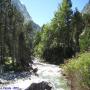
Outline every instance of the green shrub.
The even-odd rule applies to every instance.
[[[23,71],[25,69],[21,66],[23,65],[16,65],[16,62],[15,61],[17,60],[13,60],[12,57],[5,57],[4,60],[4,72],[13,71]]]
[[[88,50],[88,49],[90,46],[90,26],[89,28],[87,27],[84,32],[83,35],[80,36],[80,47],[81,51],[83,51]]]
[[[90,88],[90,53],[82,53],[84,54],[80,54],[80,56],[76,58],[71,59],[68,63],[63,66],[63,68],[65,72],[66,75],[70,77],[71,76],[77,76],[72,78],[75,78],[79,81],[77,81],[80,85],[81,87],[85,86],[89,88]]]

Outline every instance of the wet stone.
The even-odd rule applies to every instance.
[[[33,83],[30,85],[31,86],[26,89],[27,90],[52,90],[52,85],[51,87],[50,83],[43,81],[39,83]]]

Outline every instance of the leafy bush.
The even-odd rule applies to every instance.
[[[76,79],[79,84],[79,86],[83,87],[87,87],[90,88],[90,53],[84,53],[79,56],[79,57],[71,59],[68,63],[63,66],[64,72],[65,70],[66,75],[70,77],[73,76],[72,78],[76,78]],[[86,89],[84,90],[89,90],[87,89]]]
[[[21,66],[23,65],[17,65],[15,61],[17,60],[13,60],[12,57],[5,57],[4,60],[4,72],[13,71],[23,71],[25,69]]]
[[[82,33],[84,34],[80,36],[80,45],[81,51],[83,51],[88,50],[88,49],[90,45],[90,28],[86,28],[84,33]]]

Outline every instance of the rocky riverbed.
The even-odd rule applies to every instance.
[[[67,85],[67,80],[62,76],[61,71],[62,69],[58,67],[60,66],[50,64],[42,63],[40,63],[38,59],[35,59],[33,64],[33,68],[38,68],[37,74],[35,74],[31,72],[25,72],[19,73],[21,72],[17,73],[19,72],[15,73],[13,72],[1,74],[0,77],[0,90],[24,90],[28,89],[29,90],[29,87],[32,88],[29,86],[34,86],[35,89],[35,87],[35,85],[40,84],[38,85],[43,85],[46,87],[39,86],[45,89],[43,89],[43,90],[70,90],[68,86]],[[37,90],[42,90],[42,89],[36,89]],[[47,89],[46,86],[49,86]],[[30,89],[30,90],[34,90],[34,89]]]

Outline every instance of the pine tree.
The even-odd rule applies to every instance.
[[[84,24],[83,20],[82,15],[78,10],[77,8],[75,12],[74,11],[73,20],[72,18],[73,26],[72,24],[73,28],[72,33],[73,36],[72,36],[76,49],[75,51],[78,52],[80,51],[79,39],[80,33],[81,35],[83,28],[84,30]]]
[[[1,17],[0,24],[0,65],[5,65],[3,66],[7,69],[13,69],[14,71],[14,67],[18,65],[16,64],[18,64],[20,68],[22,66],[24,69],[24,66],[20,64],[22,63],[22,64],[26,63],[25,66],[27,67],[28,64],[29,66],[29,61],[31,61],[31,48],[30,46],[32,41],[31,39],[32,37],[31,32],[32,34],[32,29],[30,24],[27,25],[29,26],[25,26],[24,22],[24,18],[22,14],[16,9],[16,7],[11,4],[11,0],[0,0],[0,19]],[[10,64],[9,67],[6,63],[6,61],[9,62],[9,60],[11,60],[13,61],[8,64]],[[26,29],[31,29],[30,32],[26,32],[29,31]],[[20,59],[23,58],[24,62]],[[17,66],[16,70],[18,68]],[[23,36],[22,34],[23,32]],[[28,41],[28,45],[27,43]],[[9,57],[10,59],[8,59]],[[25,27],[27,28],[24,28]],[[23,39],[20,39],[21,38]]]
[[[53,21],[55,22],[52,22],[57,24],[55,25],[57,25],[55,29],[57,30],[57,37],[58,35],[57,40],[58,40],[57,43],[62,46],[62,45],[66,45],[69,46],[70,42],[70,38],[71,26],[72,12],[71,7],[72,5],[71,0],[63,0],[62,4],[60,5],[62,6],[59,6],[58,10],[55,14],[54,20]]]

